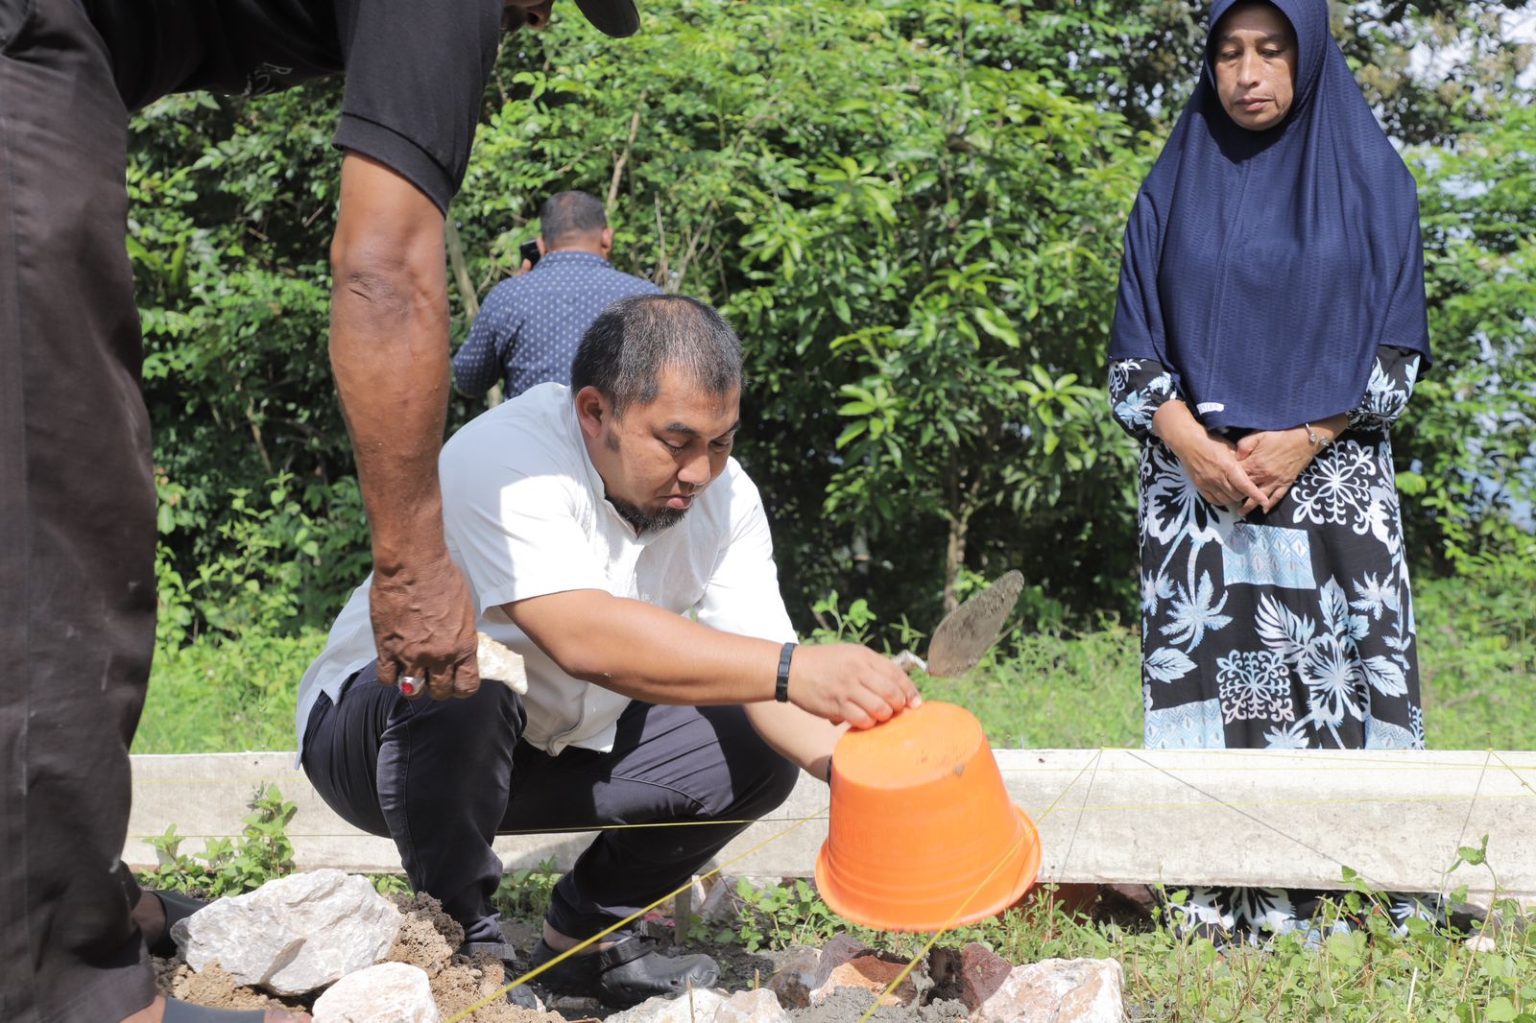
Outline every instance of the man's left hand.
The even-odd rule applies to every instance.
[[[395,685],[405,678],[420,680],[410,690],[402,685],[402,693],[412,699],[428,691],[434,699],[465,698],[477,692],[480,683],[476,653],[476,617],[469,590],[458,567],[445,554],[406,566],[392,573],[375,573],[370,592],[371,616],[379,658],[378,677],[382,684]]]

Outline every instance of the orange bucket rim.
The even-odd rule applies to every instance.
[[[1014,803],[1013,809],[1021,825],[1022,839],[1009,857],[1017,860],[1018,878],[1005,894],[995,898],[987,904],[940,919],[903,919],[899,915],[885,916],[879,908],[857,907],[845,902],[828,867],[826,843],[818,852],[814,873],[818,894],[835,913],[857,924],[881,930],[909,932],[939,932],[981,921],[1002,912],[1017,902],[1037,881],[1042,862],[1042,851],[1037,827],[1026,811]],[[998,873],[1005,873],[1011,868],[1004,864],[998,867]]]

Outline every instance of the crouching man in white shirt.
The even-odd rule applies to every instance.
[[[492,901],[502,867],[490,844],[498,832],[721,820],[719,825],[602,831],[557,886],[529,966],[536,966],[682,885],[750,821],[777,807],[792,789],[798,768],[825,778],[834,741],[844,726],[866,727],[920,701],[908,678],[884,657],[852,643],[798,648],[778,587],[769,531],[757,489],[730,455],[738,425],[742,372],[739,340],[712,308],[682,296],[641,296],[611,305],[586,333],[574,361],[571,387],[543,384],[476,418],[447,442],[439,459],[447,543],[474,590],[480,629],[525,657],[527,696],[488,680],[469,698],[451,699],[451,678],[380,682],[365,579],[338,617],[325,650],[301,682],[298,718],[303,769],[327,802],[351,824],[395,840],[413,887],[437,897],[466,931],[466,946],[511,960]],[[718,970],[705,955],[664,957],[642,936],[620,932],[539,976],[553,990],[595,995],[616,1006],[715,982]]]

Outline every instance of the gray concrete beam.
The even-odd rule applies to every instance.
[[[1068,882],[1147,882],[1336,887],[1347,865],[1378,889],[1421,891],[1467,887],[1486,898],[1497,880],[1501,893],[1536,900],[1536,752],[997,750],[997,762],[1012,796],[1037,822],[1042,839],[1042,880]],[[146,841],[174,823],[186,853],[200,850],[204,839],[239,835],[251,796],[272,783],[299,808],[288,830],[300,868],[327,866],[366,872],[398,872],[399,859],[390,840],[363,835],[335,816],[293,765],[291,752],[134,757],[134,802],[124,856],[131,865],[152,865],[156,855]],[[787,803],[770,817],[748,828],[718,859],[727,873],[752,876],[809,876],[826,833],[827,786],[804,777]],[[496,847],[509,867],[568,867],[589,839],[588,834],[503,836]],[[1488,835],[1488,866],[1451,869],[1459,846],[1476,846]]]

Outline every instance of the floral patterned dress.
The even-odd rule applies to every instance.
[[[1150,432],[1153,414],[1167,399],[1182,398],[1167,368],[1150,360],[1116,360],[1109,369],[1109,391],[1115,420],[1140,442],[1139,509],[1145,744],[1148,748],[1424,748],[1413,612],[1388,427],[1406,408],[1420,363],[1417,352],[1383,346],[1359,406],[1350,412],[1348,429],[1314,458],[1275,508],[1243,517],[1205,502],[1173,452]],[[1296,918],[1311,916],[1317,894],[1253,888],[1197,890],[1185,907],[1191,919],[1224,927],[1286,929]]]

